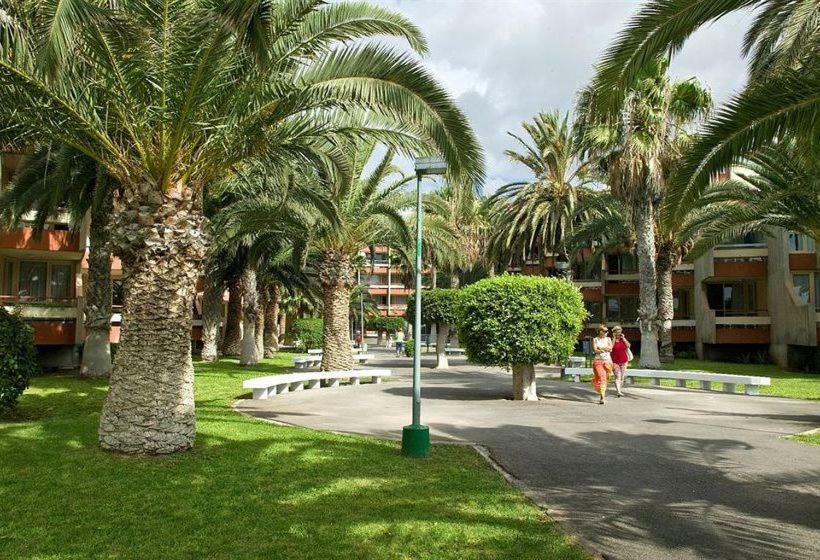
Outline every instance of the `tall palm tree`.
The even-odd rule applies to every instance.
[[[506,150],[508,158],[525,166],[533,175],[533,181],[514,182],[503,186],[487,200],[497,221],[491,240],[491,252],[504,262],[523,261],[533,254],[555,253],[564,261],[570,260],[564,242],[571,233],[580,201],[588,191],[583,187],[591,181],[587,164],[582,157],[582,146],[573,132],[568,115],[562,116],[557,111],[538,114],[533,120],[522,124],[528,138],[508,132],[522,147],[524,151]]]
[[[201,275],[207,240],[201,193],[204,186],[229,174],[253,157],[334,161],[338,138],[368,130],[388,142],[409,138],[421,139],[446,158],[455,175],[481,177],[483,166],[481,152],[464,116],[416,59],[392,46],[358,40],[385,35],[405,40],[417,53],[427,49],[420,31],[401,15],[363,3],[327,3],[320,0],[154,0],[105,4],[71,3],[70,10],[58,0],[7,2],[0,37],[0,132],[5,142],[21,145],[58,140],[97,161],[123,188],[113,215],[112,244],[124,267],[123,331],[101,417],[99,437],[102,448],[131,453],[169,453],[193,446],[195,425],[190,335],[195,280]]]
[[[589,152],[597,157],[612,193],[629,211],[629,221],[635,233],[639,271],[640,295],[638,324],[641,332],[641,348],[640,363],[642,367],[655,368],[660,366],[658,347],[657,247],[655,226],[657,209],[665,194],[671,173],[679,163],[688,135],[685,127],[708,113],[711,107],[711,96],[695,79],[674,82],[667,76],[668,60],[656,59],[632,85],[621,112],[614,118],[606,113],[597,113],[594,103],[594,92],[588,89],[582,93],[579,105],[580,122],[579,132]]]
[[[591,88],[597,111],[615,115],[624,104],[630,84],[660,55],[676,53],[695,31],[733,12],[750,9],[755,16],[744,38],[743,53],[749,60],[750,79],[745,90],[731,99],[712,118],[686,158],[676,176],[669,198],[680,202],[680,207],[685,208],[698,199],[714,176],[734,163],[740,157],[788,136],[797,136],[816,153],[820,135],[820,7],[815,0],[651,0],[643,6],[604,55]]]
[[[20,171],[15,177],[10,189],[0,195],[0,219],[9,226],[16,227],[30,211],[35,213],[33,226],[36,232],[42,232],[47,219],[63,209],[67,211],[72,229],[78,229],[90,214],[88,266],[88,282],[85,288],[84,325],[86,329],[80,367],[80,375],[88,377],[106,377],[111,373],[110,326],[112,311],[111,252],[110,241],[110,221],[114,196],[117,186],[93,160],[69,145],[48,145],[41,147],[26,159]]]

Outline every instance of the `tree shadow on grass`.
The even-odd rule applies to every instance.
[[[561,515],[557,517],[592,546],[612,558],[653,558],[792,559],[816,557],[820,554],[820,470],[812,462],[793,472],[778,472],[775,461],[767,473],[751,477],[735,468],[753,448],[745,442],[731,439],[679,437],[652,433],[637,434],[611,430],[587,431],[571,439],[556,436],[543,429],[520,425],[506,425],[488,429],[484,437],[494,458]],[[434,428],[455,437],[475,437],[475,427],[468,435],[463,427],[438,424]],[[514,440],[526,440],[526,447]]]
[[[204,388],[198,404],[198,442],[192,451],[165,457],[129,457],[101,451],[96,444],[99,399],[63,402],[58,409],[76,406],[84,411],[74,416],[53,416],[23,424],[0,424],[6,430],[0,434],[0,490],[4,505],[0,511],[0,558],[16,557],[239,558],[349,559],[354,558],[536,558],[579,559],[583,556],[477,456],[470,449],[437,448],[431,461],[414,461],[401,458],[396,443],[273,425],[242,417],[228,408],[228,397],[221,401]],[[62,392],[52,392],[37,398],[66,399]]]

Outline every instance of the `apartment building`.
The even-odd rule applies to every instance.
[[[692,347],[700,358],[717,359],[731,358],[733,354],[767,354],[772,361],[782,366],[801,367],[816,360],[820,335],[820,255],[813,239],[803,235],[776,229],[771,236],[756,233],[715,248],[693,262],[686,262],[676,267],[673,274],[674,317],[672,339],[680,348]],[[581,290],[590,316],[582,337],[593,335],[596,324],[621,324],[630,340],[640,342],[640,333],[635,323],[638,307],[639,289],[636,257],[632,254],[612,253],[592,264],[586,252],[586,261],[574,264],[573,281]],[[554,257],[546,256],[533,258],[509,272],[525,274],[557,275]]]
[[[407,307],[408,297],[413,290],[413,286],[408,286],[403,283],[401,268],[395,264],[395,253],[385,246],[375,246],[372,255],[369,248],[364,250],[363,254],[368,264],[361,272],[361,283],[367,286],[369,294],[383,316],[394,316],[403,317]]]
[[[29,222],[24,221],[19,228],[9,231],[0,230],[0,303],[8,309],[19,308],[21,315],[33,326],[35,343],[44,367],[74,368],[79,364],[79,350],[85,338],[85,331],[83,323],[84,291],[88,274],[87,252],[88,246],[88,222],[71,232],[67,214],[58,214],[47,221],[44,232],[36,235]],[[112,299],[111,342],[119,343],[122,302],[122,267],[118,258],[112,258]],[[24,154],[2,153],[0,157],[0,190],[4,189],[13,178],[24,158]],[[192,341],[201,339],[201,318],[199,305],[195,305],[193,310],[194,318]]]

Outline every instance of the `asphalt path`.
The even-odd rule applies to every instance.
[[[630,560],[691,559],[820,559],[820,448],[787,440],[784,436],[820,426],[820,402],[646,386],[628,387],[625,398],[609,398],[606,405],[600,406],[588,383],[577,384],[544,378],[538,379],[539,402],[513,402],[511,377],[501,369],[481,368],[455,358],[452,370],[442,373],[423,367],[422,418],[435,440],[478,444],[486,448],[493,459],[538,503],[591,550],[607,558]],[[262,401],[239,400],[237,410],[266,419],[316,429],[364,434],[386,438],[400,438],[402,425],[410,423],[411,389],[411,362],[379,351],[373,367],[391,367],[395,376],[381,385],[344,386],[297,392]],[[433,365],[428,356],[422,365]]]

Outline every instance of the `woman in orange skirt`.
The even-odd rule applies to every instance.
[[[600,396],[599,404],[604,404],[608,380],[609,376],[612,375],[613,369],[610,353],[612,351],[613,343],[612,339],[608,336],[608,328],[604,325],[600,325],[598,329],[598,335],[593,339],[592,343],[594,355],[593,364],[593,379],[592,383],[595,390]]]

